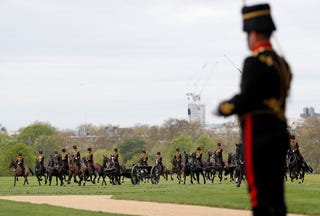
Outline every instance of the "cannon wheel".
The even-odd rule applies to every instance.
[[[150,175],[151,180],[152,184],[158,184],[160,179],[159,171],[157,166],[155,165],[154,165],[151,170]]]
[[[140,183],[139,175],[138,170],[138,169],[137,165],[134,165],[131,170],[131,181],[133,185],[136,185]]]

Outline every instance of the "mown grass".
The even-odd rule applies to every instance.
[[[0,200],[0,216],[15,216],[19,215],[28,216],[39,216],[37,215],[46,216],[60,215],[77,216],[89,216],[87,215],[94,216],[124,216],[126,215],[119,214],[115,214],[99,212],[88,211],[59,207],[52,206],[45,204],[32,204],[24,202],[17,202],[4,200]]]
[[[171,182],[171,180],[167,182],[161,181],[159,185],[153,185],[150,183],[142,183],[139,185],[132,185],[129,179],[126,179],[125,183],[121,185],[109,185],[105,186],[97,185],[88,182],[86,186],[79,186],[73,183],[64,187],[56,186],[49,186],[45,185],[40,187],[34,177],[30,177],[29,185],[22,187],[22,181],[17,182],[17,186],[13,188],[13,177],[0,177],[0,196],[11,195],[112,195],[117,199],[126,199],[173,203],[198,205],[230,208],[237,209],[250,209],[249,200],[245,183],[239,189],[234,184],[227,181],[213,184],[209,183],[200,185],[196,184],[192,185],[188,183],[185,185],[180,185],[176,182]],[[286,182],[286,199],[289,213],[295,213],[313,215],[320,215],[320,175],[307,175],[303,184],[298,184],[298,182]]]

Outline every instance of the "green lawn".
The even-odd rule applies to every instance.
[[[113,195],[117,199],[127,199],[140,200],[186,204],[221,207],[239,209],[250,209],[249,200],[245,183],[238,189],[235,184],[224,180],[222,183],[193,185],[188,184],[184,185],[180,185],[176,182],[169,181],[167,182],[161,181],[159,185],[153,185],[150,183],[142,183],[139,185],[132,185],[129,179],[126,179],[125,183],[121,185],[109,185],[105,186],[97,185],[88,182],[86,186],[78,186],[73,183],[64,187],[56,186],[49,186],[45,185],[40,187],[36,181],[35,177],[30,177],[29,185],[22,186],[22,179],[17,183],[16,187],[13,187],[13,177],[0,177],[0,196],[9,195],[100,195]],[[320,175],[307,175],[303,184],[298,184],[298,182],[286,182],[286,197],[289,213],[296,213],[312,215],[320,215]],[[52,207],[52,208],[65,212],[66,208]],[[0,201],[0,208],[1,207],[8,201]],[[32,205],[32,208],[35,206],[44,206],[42,205]],[[20,205],[18,202],[14,205]],[[22,204],[25,205],[30,205],[32,204]],[[74,215],[72,213],[67,215]]]

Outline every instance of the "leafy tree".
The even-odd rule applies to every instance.
[[[141,152],[141,150],[145,148],[145,142],[143,139],[139,138],[126,138],[128,139],[124,139],[118,146],[119,153],[122,157],[123,163],[125,163],[133,157],[134,155],[142,153]]]
[[[11,161],[12,160],[16,161],[18,153],[21,152],[23,156],[24,160],[24,164],[33,169],[33,168],[35,164],[35,156],[31,147],[27,145],[21,143],[17,143],[8,147],[8,149],[5,149],[4,163],[5,164],[9,165]],[[11,174],[10,170],[5,171],[4,169],[4,174]]]
[[[47,164],[50,155],[53,155],[54,151],[56,151],[60,152],[61,148],[59,144],[59,143],[58,139],[53,136],[41,135],[35,140],[34,147],[34,154],[37,155],[39,150],[43,150],[42,151],[45,156],[45,164]]]
[[[177,148],[179,148],[181,152],[186,151],[186,152],[190,152],[193,148],[193,145],[191,137],[182,135],[182,136],[177,137],[174,139],[173,139],[168,152],[170,155],[174,155]]]
[[[215,145],[213,145],[213,141],[212,140],[208,135],[204,134],[203,134],[198,137],[198,138],[195,142],[195,146],[200,147],[201,147],[201,148],[203,152],[212,151],[215,147]]]
[[[6,154],[9,148],[14,145],[18,143],[18,142],[16,139],[5,134],[0,134],[0,164],[3,166],[0,166],[0,175],[8,174],[8,166],[6,165],[9,165],[8,160],[5,160]]]
[[[23,129],[22,130],[18,136],[18,138],[19,142],[32,146],[35,144],[35,141],[39,136],[44,135],[51,136],[55,134],[55,129],[51,126],[49,124],[41,123],[35,123]]]

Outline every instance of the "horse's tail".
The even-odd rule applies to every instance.
[[[33,177],[34,173],[33,170],[30,168],[29,167],[30,172],[32,175]]]

